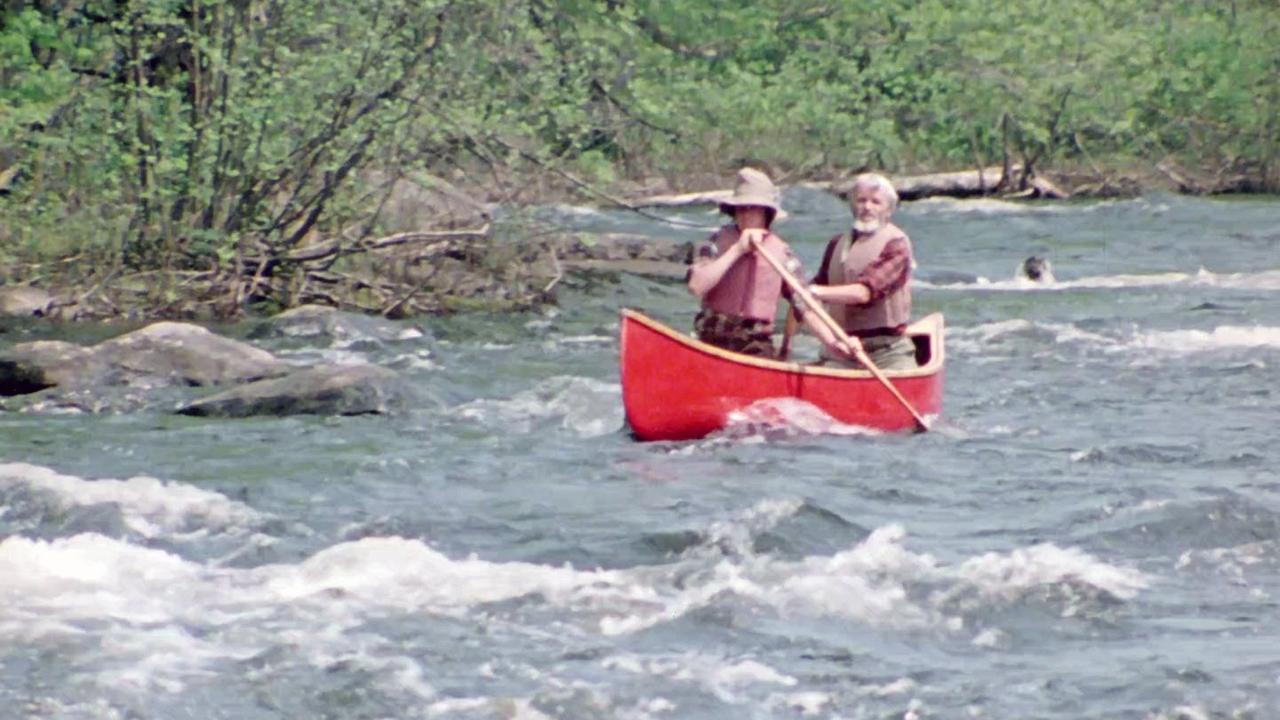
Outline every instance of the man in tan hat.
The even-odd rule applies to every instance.
[[[702,301],[702,307],[694,322],[695,333],[700,340],[734,352],[769,358],[779,357],[772,338],[779,300],[783,296],[796,305],[781,277],[756,251],[756,243],[795,274],[800,273],[800,264],[785,241],[769,229],[780,211],[778,191],[766,174],[748,166],[739,171],[732,196],[720,204],[721,212],[731,216],[735,222],[723,226],[700,247],[687,276],[688,290]],[[840,346],[810,314],[798,313],[818,336],[836,343],[827,351],[838,357],[852,355],[852,349]]]
[[[809,289],[816,300],[824,301],[830,314],[850,336],[859,340],[871,361],[880,369],[908,369],[916,367],[914,344],[903,334],[911,313],[911,295],[909,286],[913,257],[910,239],[890,219],[898,203],[898,195],[890,181],[882,175],[869,173],[857,177],[849,200],[854,222],[851,231],[833,237],[826,248],[820,269]],[[822,363],[857,367],[858,363],[823,351]]]

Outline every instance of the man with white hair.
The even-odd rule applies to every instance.
[[[910,278],[913,261],[910,239],[890,219],[898,203],[898,195],[891,182],[882,175],[869,173],[857,176],[850,197],[850,205],[854,220],[851,231],[833,237],[826,248],[820,269],[809,289],[813,296],[826,304],[829,313],[849,336],[859,339],[871,360],[878,368],[894,370],[916,368],[914,344],[904,334],[911,312]],[[821,364],[858,367],[857,362],[833,354],[823,347]]]

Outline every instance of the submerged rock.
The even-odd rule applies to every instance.
[[[249,383],[184,405],[177,412],[184,415],[214,417],[281,416],[303,414],[330,415],[383,414],[405,407],[410,399],[409,387],[396,371],[369,364],[342,366],[322,366],[298,371],[283,377]]]
[[[329,306],[311,304],[300,306],[280,313],[264,321],[253,329],[249,336],[256,339],[281,338],[309,339],[322,338],[344,347],[364,343],[375,345],[386,342],[416,339],[424,336],[422,329],[415,326],[408,326],[379,317],[346,312]]]

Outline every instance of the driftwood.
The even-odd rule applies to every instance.
[[[1003,197],[1023,198],[1028,197],[1062,199],[1070,196],[1046,179],[1036,176],[1023,179],[1021,166],[1012,165],[1007,179],[1002,166],[994,166],[965,171],[908,176],[897,176],[890,179],[902,200],[912,200],[938,196],[953,197],[968,197],[998,194]],[[846,198],[852,190],[854,181],[850,179],[826,184],[826,190]]]
[[[912,200],[935,196],[968,197],[987,195],[998,195],[1002,197],[1063,199],[1071,196],[1046,179],[1038,176],[1023,178],[1021,166],[1014,165],[1010,169],[1010,178],[1005,182],[1003,167],[995,166],[966,171],[907,176],[895,176],[890,179],[902,200]],[[701,192],[651,196],[634,201],[632,205],[639,207],[676,207],[715,206],[732,195],[729,189]],[[853,177],[844,180],[805,182],[803,186],[832,193],[843,198],[848,196],[852,189]]]
[[[715,191],[652,196],[635,201],[632,205],[636,207],[682,207],[706,205],[715,206],[732,196],[732,190],[719,190]]]
[[[474,230],[420,231],[399,233],[378,239],[353,243],[335,239],[318,244],[295,249],[283,255],[281,259],[290,262],[312,262],[339,255],[352,254],[378,250],[391,247],[428,241],[451,240],[478,240],[488,238],[490,233],[490,225],[486,224]]]
[[[1167,158],[1156,164],[1156,169],[1168,179],[1180,193],[1195,195],[1207,195],[1233,193],[1263,193],[1269,190],[1266,178],[1266,169],[1258,164],[1236,159],[1222,160],[1216,168],[1202,168],[1198,170],[1183,169],[1171,159]]]

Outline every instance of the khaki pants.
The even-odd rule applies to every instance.
[[[915,345],[910,338],[903,336],[866,337],[861,342],[870,360],[880,370],[908,370],[918,367],[915,357]],[[830,357],[827,349],[823,348],[822,356],[817,364],[830,367],[839,367],[855,369],[863,368],[862,364],[852,359]]]

